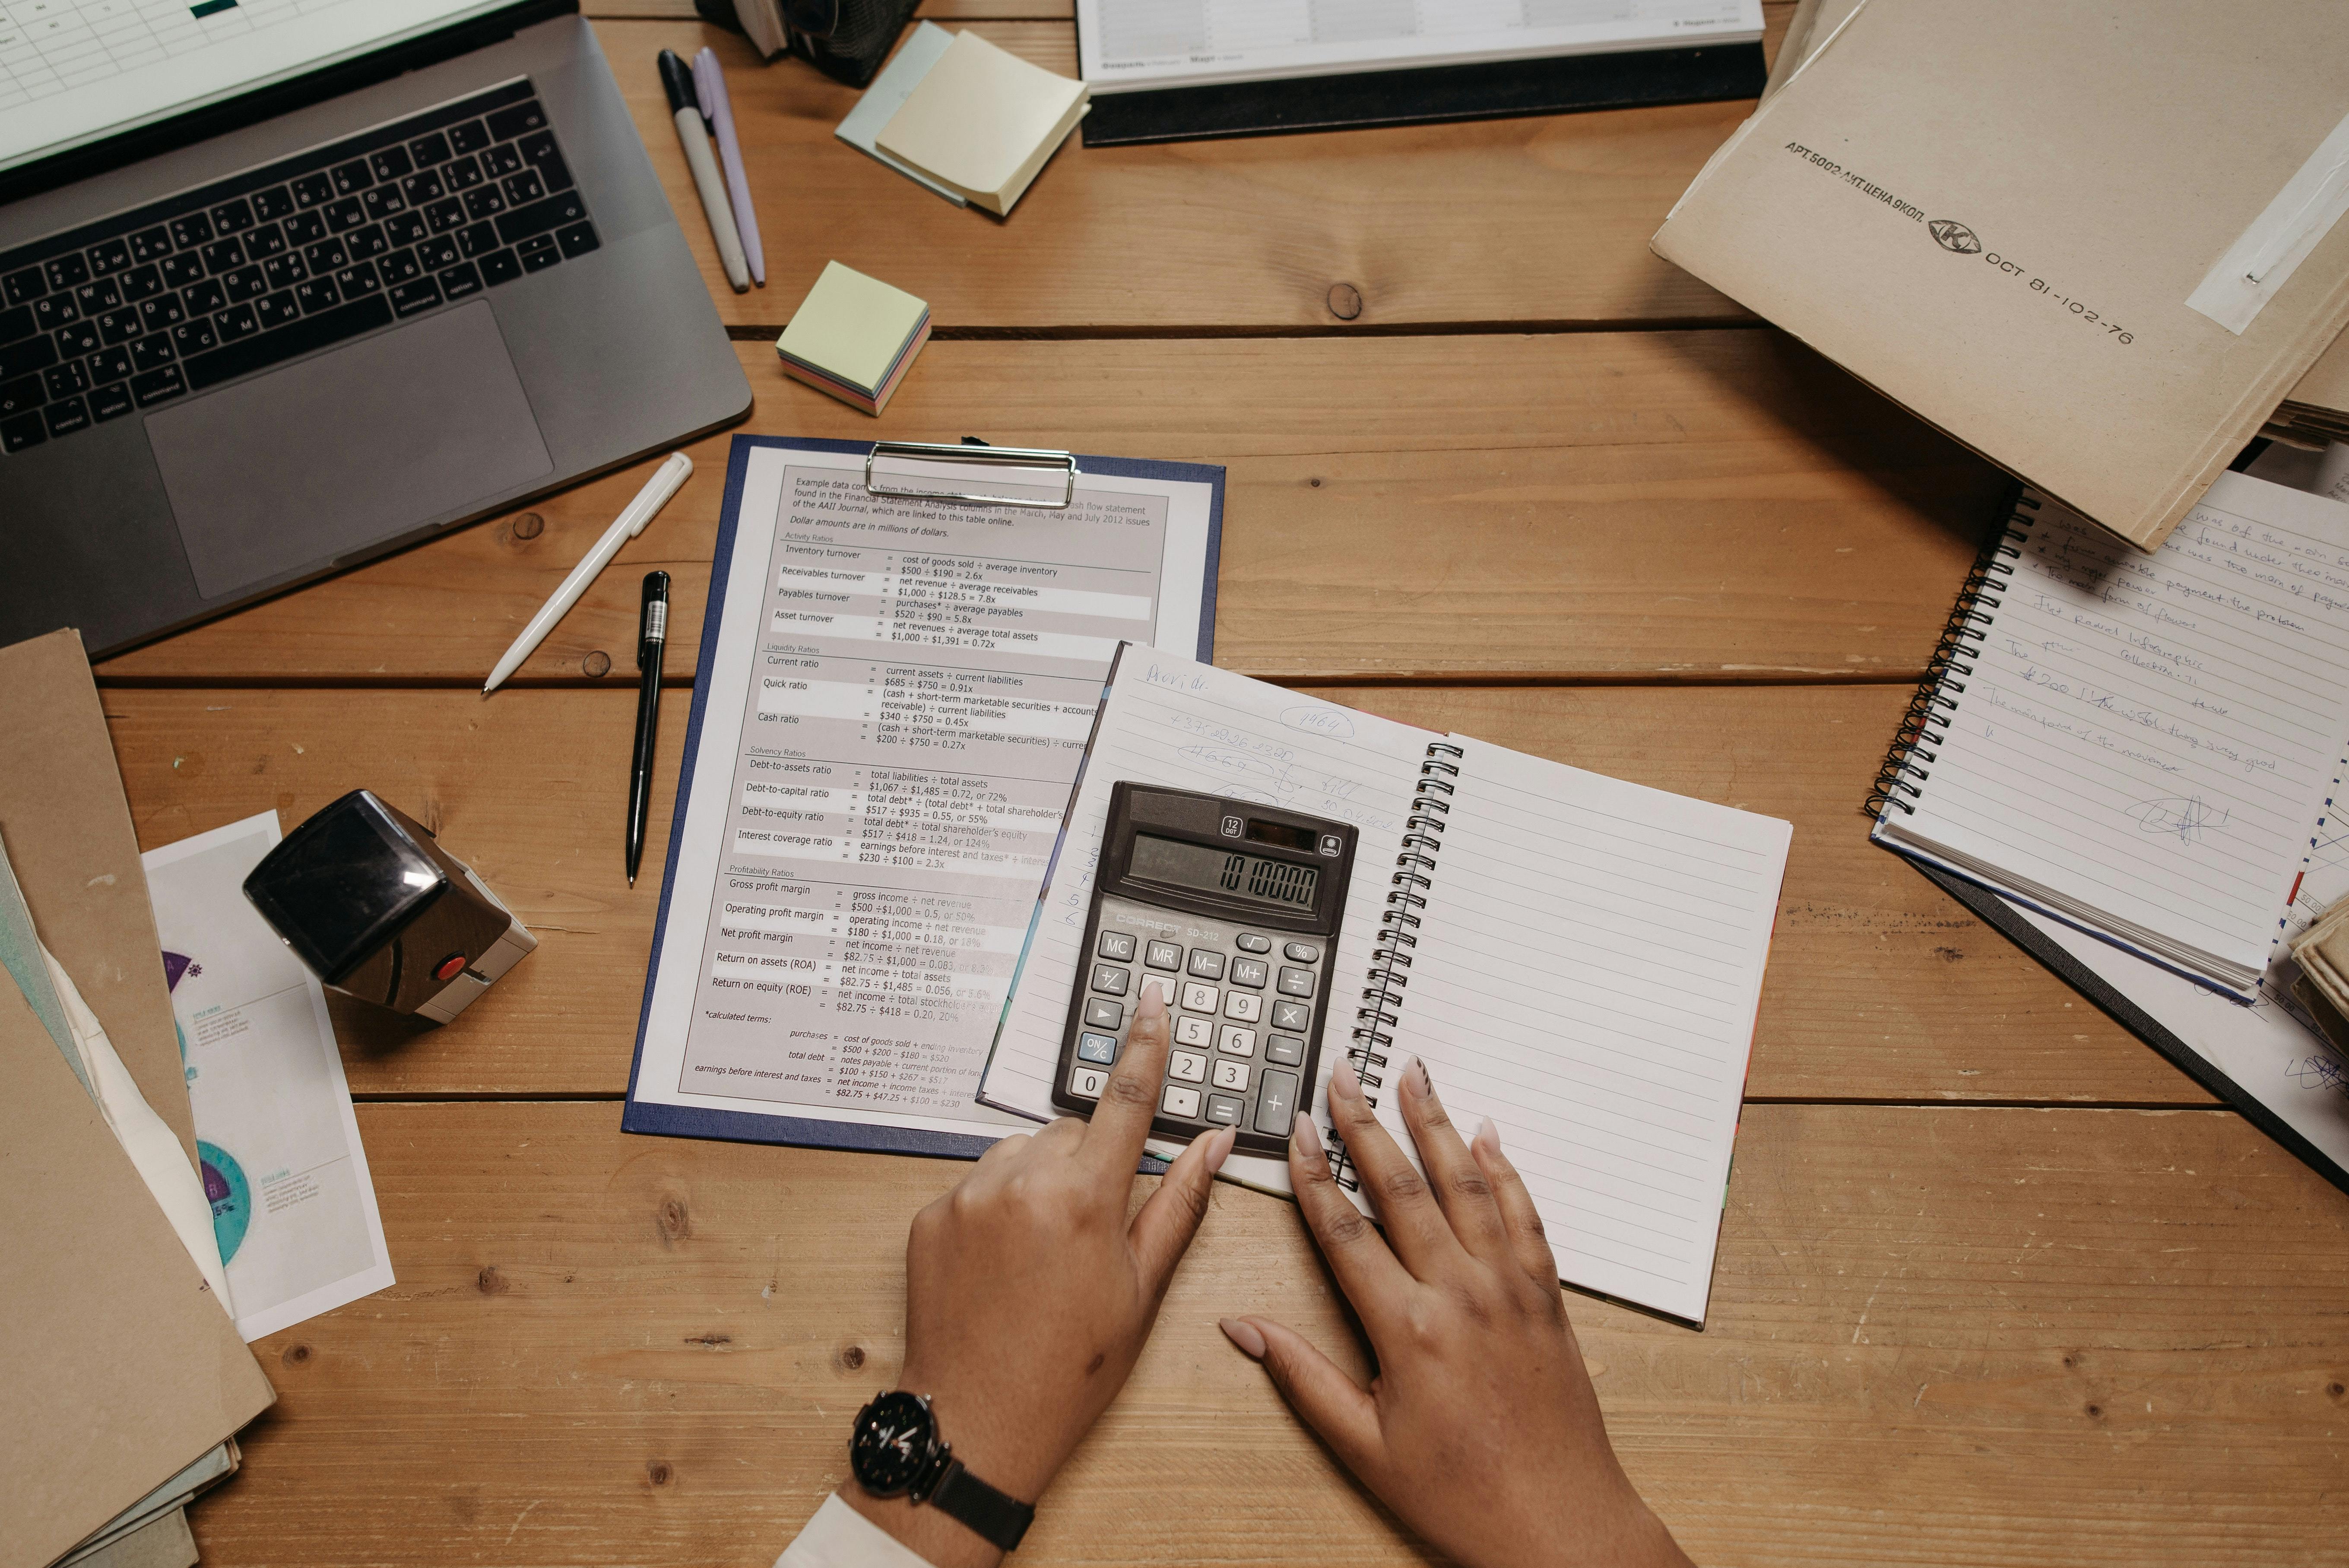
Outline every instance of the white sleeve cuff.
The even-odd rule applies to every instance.
[[[780,1556],[774,1568],[932,1568],[928,1562],[849,1506],[837,1493],[830,1494],[796,1539]]]

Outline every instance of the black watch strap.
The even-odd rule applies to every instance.
[[[977,1478],[957,1460],[950,1457],[926,1501],[1007,1553],[1016,1549],[1034,1518],[1034,1507],[1020,1502]]]

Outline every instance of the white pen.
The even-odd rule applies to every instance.
[[[762,246],[720,63],[715,50],[705,46],[692,59],[692,71],[703,119],[715,135],[721,167],[727,182],[739,235],[752,281],[762,288],[767,282]]]
[[[682,451],[671,453],[527,624],[491,673],[482,689],[484,697],[516,671],[574,605],[625,542],[637,535],[692,474],[692,462]]]
[[[750,286],[746,259],[700,109],[690,69],[673,50],[662,49],[657,60],[673,119],[729,283],[736,293],[746,293]]]

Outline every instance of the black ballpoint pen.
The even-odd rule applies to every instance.
[[[643,579],[637,663],[640,677],[635,744],[631,771],[626,850],[627,877],[631,889],[636,879],[644,847],[659,706],[670,578],[665,571],[653,571]]]

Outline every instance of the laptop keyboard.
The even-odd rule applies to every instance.
[[[523,80],[0,254],[0,453],[16,453],[360,335],[594,251],[600,242],[533,88]]]

